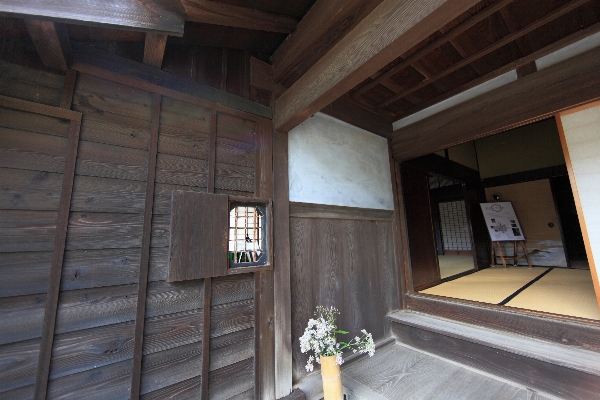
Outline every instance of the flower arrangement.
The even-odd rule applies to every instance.
[[[310,319],[302,337],[299,339],[302,353],[312,350],[316,354],[310,355],[305,368],[309,372],[313,371],[313,362],[320,363],[320,357],[336,356],[336,364],[341,365],[343,362],[342,353],[344,349],[352,349],[353,352],[367,353],[372,357],[375,351],[375,346],[371,334],[364,329],[361,330],[362,337],[357,336],[348,342],[337,341],[336,334],[348,334],[348,332],[337,329],[335,322],[335,316],[340,313],[335,307],[329,307],[318,306],[315,313],[316,319]]]

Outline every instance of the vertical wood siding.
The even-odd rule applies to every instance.
[[[294,216],[290,220],[292,301],[292,336],[293,378],[295,382],[307,374],[305,367],[308,355],[300,353],[299,338],[303,333],[309,318],[312,318],[316,305],[335,306],[341,313],[337,320],[338,327],[349,332],[348,338],[355,337],[363,328],[372,333],[375,340],[383,338],[389,334],[389,325],[385,321],[388,312],[399,307],[397,292],[397,279],[395,269],[392,227],[392,221],[356,220],[341,216],[337,218],[301,217]]]
[[[78,74],[71,108],[83,115],[66,244],[47,398],[128,398],[131,384],[134,335],[152,113],[152,93],[87,75]],[[0,320],[12,322],[0,325],[0,398],[30,398],[33,394],[48,277],[58,210],[69,124],[59,119],[0,108],[0,272]],[[140,391],[144,400],[176,395],[180,398],[197,398],[201,388],[204,281],[166,283],[171,194],[173,190],[207,192],[209,174],[211,109],[162,95],[152,221]],[[209,398],[252,397],[254,384],[254,278],[251,273],[212,280]],[[229,113],[220,106],[216,116],[216,144],[215,191],[254,197],[255,185],[256,118],[233,110]],[[0,61],[0,94],[59,106],[64,78]]]

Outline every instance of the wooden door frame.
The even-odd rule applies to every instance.
[[[565,345],[600,351],[600,321],[521,309],[504,306],[490,305],[464,300],[447,298],[417,293],[414,289],[408,264],[397,263],[405,269],[399,272],[407,277],[406,290],[402,297],[406,309],[473,324],[525,335]],[[496,126],[490,131],[484,126],[479,130],[473,130],[467,135],[462,132],[461,143],[488,136],[554,116],[560,112],[588,107],[600,99],[600,85],[597,91],[587,92],[588,100],[581,99],[581,93],[577,93],[571,106],[565,105],[565,99],[540,100],[541,104],[519,113],[520,119],[515,123],[515,118],[508,119],[505,126]],[[528,90],[526,81],[522,89],[515,87],[498,89],[493,99],[485,107],[492,107],[497,102],[499,106],[507,100],[500,92],[507,90],[509,95],[514,92]],[[455,107],[453,114],[462,112],[461,119],[468,119],[471,113],[475,114],[473,103],[482,102],[477,98]],[[406,214],[402,192],[399,188],[396,192],[402,216]],[[399,230],[404,239],[409,237],[405,223]],[[585,54],[590,57],[600,53],[600,49],[594,49]],[[551,77],[558,79],[562,74],[555,74]],[[429,118],[444,119],[444,115]],[[503,110],[503,112],[510,114],[510,111]],[[535,77],[536,73],[528,76]],[[564,65],[560,65],[564,71]]]

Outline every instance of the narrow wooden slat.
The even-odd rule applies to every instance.
[[[141,374],[142,364],[144,331],[146,312],[146,303],[151,235],[152,229],[152,214],[153,206],[156,168],[158,144],[158,137],[161,103],[161,95],[156,93],[153,95],[152,113],[151,139],[149,148],[144,215],[144,223],[142,237],[142,244],[139,276],[134,344],[133,361],[131,380],[131,388],[130,395],[132,400],[138,399],[140,395]]]
[[[297,202],[289,202],[289,217],[304,218],[341,219],[356,220],[390,221],[393,219],[394,211],[390,210],[371,209],[351,207]]]
[[[77,70],[68,69],[66,73],[65,80],[61,97],[61,102],[60,107],[65,109],[70,110],[72,102],[75,86],[77,75]]]
[[[292,311],[291,304],[290,249],[290,223],[288,161],[288,138],[287,134],[275,131],[273,135],[273,235],[274,266],[273,270],[274,278],[274,290],[275,344],[275,394],[277,399],[289,394],[292,388],[292,368],[291,315]]]
[[[43,64],[50,68],[61,71],[67,71],[70,61],[72,53],[68,34],[66,27],[64,24],[49,21],[25,19],[25,24]]]
[[[296,29],[297,22],[294,18],[283,15],[276,14],[256,9],[236,6],[231,4],[204,0],[184,0],[184,4],[186,11],[186,20],[195,22],[258,30],[272,32],[291,33]]]
[[[403,232],[407,232],[406,227],[406,223],[403,210],[404,208],[402,194],[399,190],[401,183],[399,182],[400,176],[398,165],[393,159],[392,144],[390,139],[388,139],[388,150],[391,176],[392,180],[392,193],[394,201],[393,229],[394,257],[397,274],[397,290],[399,302],[399,308],[404,310],[404,296],[407,291],[405,271],[408,266],[407,254],[408,244],[407,239]]]
[[[148,32],[146,34],[145,41],[143,61],[144,63],[149,65],[160,69],[162,65],[164,53],[168,35],[164,34]]]
[[[528,25],[518,31],[510,34],[466,58],[439,72],[430,78],[423,81],[395,95],[376,105],[376,108],[380,109],[424,87],[477,60],[511,42],[556,19],[582,5],[590,0],[574,0],[570,2]]]
[[[49,116],[80,122],[82,114],[78,112],[63,109],[43,104],[35,103],[10,97],[0,95],[0,107],[4,107]]]
[[[255,393],[254,397],[258,399],[271,400],[275,400],[275,349],[274,344],[275,340],[274,325],[274,300],[273,271],[261,271],[255,273],[255,339]]]
[[[217,110],[211,110],[210,128],[209,149],[209,167],[208,171],[207,192],[210,193],[214,193],[215,187],[215,180],[216,158],[216,148],[217,126]]]
[[[38,365],[36,377],[34,398],[40,400],[45,399],[47,390],[52,349],[57,313],[59,293],[68,223],[78,148],[81,114],[77,113],[80,119],[72,120],[66,154],[60,205],[55,236],[55,241],[52,260],[51,264],[43,326]]]
[[[209,381],[210,359],[210,348],[211,314],[211,301],[212,295],[211,278],[204,278],[204,302],[203,327],[202,350],[202,368],[201,391],[201,399],[206,400],[209,398]]]

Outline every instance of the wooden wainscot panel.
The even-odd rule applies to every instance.
[[[168,277],[169,282],[203,278],[226,275],[227,271],[228,206],[228,195],[223,195],[192,192],[174,191],[172,201],[170,255]]]

